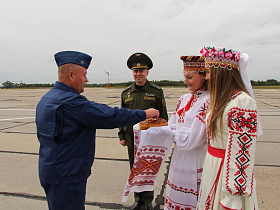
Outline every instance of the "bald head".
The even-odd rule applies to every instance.
[[[62,65],[58,67],[58,81],[63,82],[68,79],[68,76],[67,76],[70,71],[72,71],[76,73],[77,73],[77,65],[71,63],[67,63],[67,64]]]
[[[79,65],[74,64],[70,63],[66,63],[68,64],[64,64],[58,67],[58,81],[63,83],[69,86],[75,90],[79,93],[82,93],[86,84],[88,81],[86,74],[87,74],[87,69]]]

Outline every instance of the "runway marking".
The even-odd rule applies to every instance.
[[[276,105],[272,105],[262,101],[259,101],[259,102],[264,104],[270,106],[278,108],[280,107]]]
[[[25,117],[23,118],[16,118],[4,119],[0,119],[0,123],[2,121],[10,121],[17,120],[30,119],[35,119],[35,117]]]
[[[32,200],[47,201],[46,196],[32,194],[26,193],[20,193],[10,192],[0,191],[0,196],[9,196],[21,198],[34,199]],[[101,202],[97,202],[85,201],[85,207],[90,206],[94,207],[95,206],[96,206],[102,209],[129,209],[122,204],[116,203],[111,203],[105,202],[107,203]]]
[[[278,90],[276,89],[264,89],[260,91],[264,92],[276,92]]]
[[[36,111],[36,109],[0,109],[0,111]]]

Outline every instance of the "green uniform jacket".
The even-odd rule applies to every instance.
[[[150,108],[154,108],[160,111],[160,117],[168,121],[168,117],[164,95],[162,89],[156,85],[151,83],[147,80],[143,88],[139,92],[136,88],[134,83],[123,91],[121,95],[121,106],[131,109],[139,109],[144,110]],[[129,156],[130,166],[132,168],[134,160],[134,143],[133,128],[133,124],[125,127],[120,128],[118,133],[120,140],[126,140],[127,142],[128,152]]]

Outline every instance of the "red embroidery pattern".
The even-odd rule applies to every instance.
[[[193,100],[192,98],[189,100],[192,100],[190,106],[188,110],[186,110],[184,109],[180,115],[179,116],[178,123],[184,123],[185,116],[187,111],[189,111],[189,109],[193,107],[194,105],[195,102],[196,104],[197,98],[200,96],[195,96],[195,94]]]
[[[133,186],[154,185],[154,181],[157,174],[159,170],[164,157],[166,152],[168,148],[160,146],[156,146],[146,145],[137,151],[135,158],[135,162],[128,180],[128,182],[131,187]],[[126,191],[124,193],[125,196],[128,196],[130,189]],[[135,179],[135,177],[142,177],[139,179]]]
[[[139,132],[135,131],[134,132],[134,156],[135,156],[138,148],[139,142],[139,138],[140,140],[139,136]]]
[[[251,183],[251,192],[249,196],[251,196],[253,192],[253,181]],[[252,180],[255,180],[254,179],[254,172],[253,170],[252,176]]]
[[[173,190],[180,191],[180,192],[194,194],[192,195],[198,196],[198,194],[197,190],[184,188],[183,187],[179,187],[176,185],[175,185],[168,180],[167,183]]]
[[[197,115],[196,114],[196,118],[198,118],[204,125],[205,123],[205,115],[207,111],[209,108],[210,104],[208,100],[207,100],[200,109]]]
[[[202,189],[201,188],[198,200],[198,202],[200,202],[202,193]],[[199,210],[199,206],[198,205],[196,210]]]
[[[173,115],[177,114],[177,110],[178,111],[182,101],[182,98],[180,98],[177,103],[177,106],[174,112],[173,111]]]
[[[129,183],[130,185],[133,179],[136,175],[156,175],[159,169],[162,162],[162,158],[153,156],[153,157],[148,156],[146,157],[141,157],[138,161],[135,167],[132,168],[132,171],[129,177]],[[150,160],[147,160],[148,159]]]
[[[203,168],[199,168],[201,169],[197,169],[197,173],[202,173],[203,172]]]
[[[191,109],[197,101],[197,100],[199,97],[203,92],[204,90],[205,92],[205,88],[203,88],[197,91],[193,92],[191,92],[191,93],[194,98],[193,98],[189,108],[187,111],[185,110],[183,110],[179,116],[178,123],[184,123],[184,120],[186,112]],[[180,97],[180,100],[178,102],[177,107],[174,113],[172,114],[176,114],[179,109],[179,108],[181,104],[182,100]]]
[[[193,107],[194,103],[197,101],[198,95],[197,97],[194,95],[192,95],[192,96],[188,102],[187,105],[190,103],[191,103],[188,109],[186,111],[184,108],[181,110],[180,109],[177,113],[180,111],[181,111],[181,113],[179,116],[178,123],[184,123],[185,115],[187,111],[189,111],[190,108]]]
[[[190,106],[191,109],[197,101],[197,99],[198,99],[200,94],[198,94],[192,101],[191,105]]]
[[[228,116],[228,127],[233,131],[239,132],[243,132],[243,129],[246,128],[248,133],[256,133],[257,131],[257,111],[255,110],[251,110],[235,108],[233,108],[229,111]],[[247,112],[249,116],[247,117],[245,116],[246,114]]]
[[[252,189],[251,183],[247,183],[248,176],[246,170],[250,165],[250,155],[249,150],[252,145],[252,141],[253,141],[252,137],[256,137],[257,127],[257,110],[250,110],[233,107],[228,114],[228,126],[230,130],[228,135],[230,135],[228,145],[228,156],[226,162],[226,188],[229,193],[236,195],[244,195],[246,190],[248,186]],[[235,158],[236,171],[234,174],[234,186],[236,191],[233,193],[229,186],[230,166],[230,161],[232,154]],[[234,155],[232,152],[233,139],[236,140],[239,147],[239,150]]]
[[[211,140],[210,130],[208,129],[208,125],[206,129],[207,141],[209,145]],[[209,114],[206,120],[207,124],[209,124],[210,116],[212,114]]]
[[[170,210],[195,210],[196,208],[195,206],[187,205],[179,203],[173,201],[167,196],[165,199],[165,207]]]
[[[212,187],[207,197],[205,205],[205,210],[209,210],[209,209],[213,210],[213,206],[216,194],[218,183],[220,176],[221,170],[223,166],[224,160],[224,159],[223,157],[221,162],[220,165],[216,178]]]
[[[242,91],[240,91],[236,93],[229,98],[229,102],[230,101],[234,99],[242,93]]]
[[[229,168],[230,158],[232,151],[232,141],[233,143],[232,138],[232,136],[230,136],[228,144],[228,154],[229,154],[227,159],[226,166],[227,167],[226,170],[226,188],[231,195],[232,193],[232,192],[229,186]]]

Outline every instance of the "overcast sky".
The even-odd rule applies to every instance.
[[[252,80],[280,79],[280,69],[279,65],[280,53],[280,0],[236,0],[232,1],[222,0],[86,0],[0,0],[0,83],[7,81],[30,83],[54,83],[57,79],[57,68],[53,55],[57,52],[67,50],[74,50],[86,53],[93,57],[92,62],[88,70],[89,83],[107,83],[106,71],[110,73],[110,82],[124,82],[133,80],[132,73],[126,66],[126,62],[129,56],[136,52],[143,52],[151,58],[154,64],[148,77],[149,80],[183,80],[183,65],[179,57],[183,55],[200,55],[200,49],[204,46],[221,46],[248,53],[253,59],[253,63],[249,65],[247,69]]]

